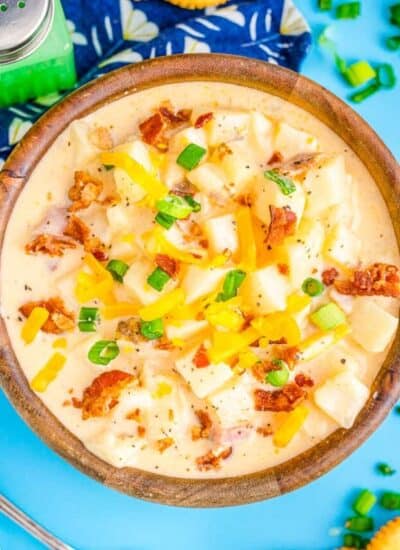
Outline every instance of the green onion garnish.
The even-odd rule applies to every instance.
[[[319,328],[323,330],[329,330],[333,329],[342,324],[346,322],[346,317],[343,311],[334,303],[330,302],[313,312],[310,316],[310,320]]]
[[[345,524],[345,527],[350,530],[359,532],[372,531],[374,528],[374,523],[373,518],[369,517],[363,517],[355,516],[357,517],[352,517],[347,520]]]
[[[107,265],[106,268],[111,274],[114,279],[115,280],[121,283],[123,282],[123,278],[129,268],[129,265],[128,265],[124,262],[120,260],[110,260]]]
[[[354,63],[347,67],[344,74],[349,83],[354,87],[360,86],[364,84],[377,76],[376,72],[373,68],[368,62],[364,60],[359,61]]]
[[[377,81],[380,86],[387,89],[391,89],[395,86],[396,82],[396,78],[393,67],[389,63],[385,63],[377,66]]]
[[[163,336],[164,332],[163,323],[162,319],[155,319],[150,321],[141,321],[140,327],[140,331],[143,336],[149,340],[157,339]]]
[[[369,490],[366,489],[361,491],[356,499],[353,504],[353,510],[361,516],[366,516],[370,511],[375,504],[377,499],[375,495]]]
[[[400,510],[400,493],[390,492],[385,492],[382,496],[380,500],[380,505],[384,508],[390,510]]]
[[[109,171],[113,169],[114,167],[114,165],[109,165],[103,164],[104,169],[107,171]]]
[[[336,19],[354,19],[358,17],[361,13],[361,2],[347,2],[349,3],[344,3],[337,6],[336,13]]]
[[[192,196],[188,195],[183,198],[187,201],[186,202],[191,206],[193,212],[197,213],[198,212],[201,210],[201,204],[195,200]]]
[[[369,540],[365,539],[359,535],[357,534],[356,534],[349,533],[344,535],[343,539],[343,543],[346,548],[364,549],[368,546]]]
[[[206,149],[194,143],[191,143],[185,147],[176,160],[177,164],[181,166],[187,170],[191,170],[195,168],[200,162],[206,153]]]
[[[160,212],[155,216],[155,221],[160,225],[166,229],[170,229],[170,228],[174,223],[177,219],[169,215]]]
[[[90,349],[88,353],[88,357],[91,362],[95,364],[106,366],[114,359],[118,356],[120,352],[119,348],[117,344],[114,340],[100,340],[95,343]]]
[[[389,37],[386,40],[386,45],[389,50],[396,51],[400,49],[400,35],[395,36]]]
[[[287,196],[290,195],[296,191],[296,187],[293,181],[286,177],[281,175],[275,170],[269,170],[264,172],[264,177],[276,183],[279,187],[282,193]]]
[[[319,0],[318,5],[319,9],[322,10],[330,10],[332,7],[332,0]]]
[[[398,3],[391,6],[390,7],[390,22],[395,25],[400,26],[400,3]]]
[[[181,197],[176,195],[171,194],[156,202],[156,208],[163,214],[171,217],[177,219],[183,219],[188,217],[192,212],[192,208],[185,199]]]
[[[311,297],[315,297],[321,295],[323,292],[325,288],[322,282],[317,279],[310,277],[306,279],[305,279],[302,285],[302,289],[304,293]]]
[[[380,87],[378,83],[374,82],[366,88],[358,92],[356,92],[349,97],[349,99],[355,103],[360,103],[378,91],[379,91]]]
[[[246,272],[236,269],[238,270],[233,270],[227,273],[223,285],[223,290],[217,295],[216,302],[226,301],[236,296],[239,288],[243,282],[246,276]]]
[[[391,476],[395,474],[397,472],[392,467],[385,463],[380,463],[377,465],[377,469],[380,474],[387,476]]]
[[[280,359],[276,359],[272,361],[272,364],[279,367],[279,370],[272,370],[267,373],[265,381],[270,384],[276,387],[282,387],[288,382],[290,374],[288,366],[286,362]]]
[[[147,281],[147,283],[153,288],[158,291],[161,291],[164,287],[166,283],[170,280],[171,276],[159,267],[158,267],[148,276]]]
[[[99,320],[98,307],[82,307],[80,311],[79,316],[78,327],[81,332],[96,332],[96,324]]]

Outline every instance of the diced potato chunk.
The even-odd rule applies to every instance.
[[[176,133],[171,139],[169,143],[169,151],[178,154],[184,149],[191,143],[193,143],[207,150],[207,146],[206,133],[204,128],[198,128],[190,127],[182,130]]]
[[[148,261],[141,260],[139,261],[135,261],[129,268],[124,277],[124,285],[141,303],[146,305],[156,301],[158,299],[165,293],[171,291],[176,286],[176,282],[171,278],[160,293],[148,285],[147,278],[155,268],[155,265]]]
[[[258,315],[270,313],[276,311],[284,310],[286,307],[286,299],[289,292],[289,286],[286,277],[281,274],[276,266],[272,265],[248,274],[243,284],[241,293],[246,303],[256,311]]]
[[[212,394],[208,399],[214,408],[222,427],[227,428],[236,426],[244,422],[248,422],[250,417],[254,411],[253,397],[249,391],[249,388],[240,380],[234,380],[218,392]]]
[[[315,152],[318,147],[318,143],[315,137],[308,133],[297,129],[283,122],[279,124],[275,138],[275,147],[276,151],[280,152],[285,159],[288,159],[300,153],[311,152]]]
[[[206,129],[208,136],[208,141],[211,146],[215,146],[219,144],[228,142],[244,135],[248,131],[249,115],[246,111],[221,110],[213,111],[213,117],[206,127]]]
[[[301,185],[296,184],[296,190],[290,195],[284,195],[276,183],[262,176],[263,177],[257,179],[256,194],[253,208],[256,215],[259,219],[267,225],[269,225],[271,220],[269,206],[271,205],[281,208],[288,205],[292,211],[297,215],[297,223],[298,225],[303,214],[305,203],[305,195]]]
[[[352,337],[366,350],[372,352],[383,352],[392,339],[396,331],[398,324],[398,318],[392,315],[376,304],[373,298],[361,297],[355,300],[353,310],[350,316],[350,321],[352,329]]]
[[[303,184],[307,192],[306,215],[312,217],[317,215],[324,211],[349,199],[349,194],[350,188],[346,173],[344,159],[340,154],[335,156],[322,157],[315,166],[309,170]]]
[[[228,381],[233,375],[232,369],[225,363],[212,364],[204,368],[197,368],[193,363],[193,358],[197,350],[196,348],[175,362],[175,368],[187,382],[197,397],[203,398],[215,391]]]
[[[355,236],[353,232],[343,225],[337,225],[328,236],[324,248],[325,254],[332,260],[336,262],[347,266],[351,265],[355,265],[358,263],[361,244],[360,240]]]
[[[184,181],[186,172],[184,168],[180,166],[176,163],[176,156],[174,155],[166,164],[162,172],[162,180],[169,189],[171,189],[180,183]]]
[[[228,195],[227,186],[227,179],[222,169],[218,165],[206,162],[187,173],[187,179],[201,191],[207,194]]]
[[[186,296],[186,303],[191,303],[200,298],[214,291],[219,284],[221,283],[228,270],[220,268],[213,268],[207,269],[191,265],[188,268],[182,283],[182,287]]]
[[[256,111],[252,111],[250,115],[250,120],[248,138],[251,147],[255,149],[256,152],[261,155],[263,159],[268,159],[273,151],[272,142],[273,124],[266,116]]]
[[[119,468],[121,467],[134,465],[136,457],[139,448],[137,436],[119,436],[109,430],[105,430],[86,441],[85,444],[89,450],[107,462]]]
[[[287,252],[290,275],[290,280],[294,288],[298,289],[306,278],[313,275],[313,270],[319,268],[321,261],[320,256],[321,250],[324,240],[324,231],[322,223],[305,220],[301,225],[295,239],[294,238],[287,248]]]
[[[245,186],[259,173],[260,169],[259,162],[255,157],[252,150],[249,148],[249,144],[245,141],[237,141],[229,144],[230,153],[223,156],[222,160],[220,164],[225,174],[229,188],[232,193],[239,193],[244,190]]]
[[[350,428],[353,424],[358,414],[368,399],[369,393],[369,388],[362,383],[349,371],[347,371],[330,378],[314,392],[314,399],[317,405],[340,425],[345,428]]]
[[[118,233],[122,231],[129,232],[131,225],[131,215],[132,213],[129,208],[126,207],[124,203],[120,203],[108,208],[107,209],[106,214],[109,225],[110,231],[114,234]]]
[[[173,323],[169,324],[165,327],[165,331],[168,338],[172,340],[177,339],[187,340],[191,338],[208,327],[208,321],[186,320],[184,321],[177,321]]]
[[[238,248],[238,240],[237,227],[234,215],[232,214],[225,214],[227,215],[211,218],[204,224],[205,233],[208,239],[209,246],[213,253],[216,254],[222,253],[224,250],[228,250],[235,254]]]
[[[146,192],[140,184],[131,179],[129,175],[125,171],[120,168],[114,168],[114,178],[117,190],[123,200],[128,200],[131,202],[136,202],[144,198]],[[144,167],[147,171],[152,172],[154,171],[154,167],[152,163],[148,148],[146,144],[139,140],[135,140],[134,142],[121,145],[121,146],[116,149],[119,152],[125,152],[131,157]]]

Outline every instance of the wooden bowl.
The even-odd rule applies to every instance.
[[[291,71],[264,62],[226,55],[186,55],[161,58],[122,68],[103,77],[78,90],[54,107],[37,122],[14,150],[0,173],[0,237],[2,242],[9,217],[20,192],[35,166],[57,137],[73,119],[82,117],[103,105],[124,95],[162,84],[183,81],[209,80],[231,83],[272,93],[297,105],[314,115],[339,135],[356,153],[374,178],[387,204],[395,229],[398,243],[400,239],[400,181],[398,165],[389,151],[374,132],[355,112],[336,97],[317,84]],[[198,507],[235,505],[274,497],[300,487],[317,478],[339,463],[351,453],[378,427],[400,395],[400,338],[398,332],[389,353],[374,382],[369,400],[360,413],[353,427],[349,430],[339,429],[309,450],[277,466],[250,474],[219,479],[185,479],[163,476],[128,467],[119,469],[108,464],[95,456],[51,414],[39,398],[31,390],[14,354],[3,320],[0,320],[0,382],[17,411],[40,437],[52,448],[79,469],[104,484],[136,497],[172,505]]]

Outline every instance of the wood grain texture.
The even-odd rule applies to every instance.
[[[319,85],[289,70],[255,60],[225,55],[201,54],[160,58],[117,70],[97,80],[72,94],[45,114],[31,129],[12,153],[0,173],[0,248],[9,218],[18,195],[38,162],[56,138],[71,122],[124,95],[162,84],[184,81],[209,80],[238,84],[244,87],[243,92],[249,87],[272,93],[297,105],[314,115],[338,134],[356,153],[374,178],[386,202],[393,222],[398,243],[400,242],[400,180],[399,167],[392,155],[372,129],[347,105]],[[132,468],[115,468],[90,453],[51,413],[31,390],[13,352],[3,320],[0,317],[0,382],[15,408],[36,433],[53,449],[75,466],[98,481],[127,494],[144,499],[179,506],[205,507],[235,505],[271,498],[300,487],[317,478],[339,463],[357,448],[381,423],[400,395],[400,337],[398,333],[390,351],[373,384],[370,398],[350,430],[339,429],[314,447],[292,459],[275,467],[254,473],[233,478],[191,480],[163,476]]]

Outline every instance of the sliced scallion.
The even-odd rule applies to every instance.
[[[386,45],[389,50],[396,51],[400,49],[400,35],[396,35],[398,36],[394,36],[386,38]]]
[[[395,86],[396,82],[396,78],[393,67],[389,63],[380,64],[377,68],[377,81],[379,86],[387,89],[391,89]]]
[[[287,196],[292,194],[296,191],[296,187],[294,183],[291,179],[281,175],[275,170],[269,170],[264,172],[264,177],[272,181],[278,185],[282,193]]]
[[[338,5],[336,11],[336,19],[354,19],[358,17],[361,13],[361,3],[357,1],[358,2],[349,2]]]
[[[191,206],[193,212],[197,213],[198,212],[201,210],[201,204],[195,200],[192,196],[188,195],[183,198],[187,201],[186,202]]]
[[[153,288],[158,291],[161,291],[164,287],[166,283],[170,280],[171,276],[159,267],[158,267],[148,276],[147,281],[147,283]]]
[[[373,67],[368,62],[364,60],[360,60],[348,66],[345,71],[344,74],[349,83],[354,87],[360,86],[371,80],[377,76],[377,74]]]
[[[365,549],[370,540],[365,539],[357,534],[352,533],[348,533],[344,535],[343,539],[343,543],[346,548]]]
[[[111,274],[114,279],[115,280],[121,283],[123,282],[123,278],[130,266],[121,260],[110,260],[107,265],[106,268]]]
[[[380,474],[387,476],[391,476],[395,474],[397,472],[392,467],[385,463],[380,463],[377,465],[377,469]]]
[[[356,516],[357,517],[352,517],[347,520],[345,524],[346,528],[353,531],[360,532],[372,531],[374,528],[374,523],[373,518],[369,517],[361,516],[362,517]]]
[[[346,317],[343,311],[335,304],[335,303],[331,302],[322,306],[310,315],[310,320],[319,328],[326,331],[331,330],[342,324],[344,324],[346,320]]]
[[[286,362],[280,359],[276,359],[271,362],[275,366],[280,368],[278,369],[269,371],[266,376],[266,382],[276,387],[281,387],[285,385],[289,380],[290,372],[288,366]]]
[[[170,229],[175,222],[176,220],[177,219],[172,216],[159,212],[155,217],[155,221],[160,225],[166,229]]]
[[[400,27],[400,3],[398,3],[391,6],[390,7],[390,21],[391,23]]]
[[[140,331],[143,336],[149,340],[157,339],[164,335],[164,330],[163,323],[162,319],[155,319],[150,321],[141,321],[140,327]]]
[[[330,10],[332,7],[332,0],[319,0],[318,2],[318,6],[320,10]]]
[[[359,91],[354,93],[355,94],[350,95],[349,99],[355,103],[360,103],[377,92],[380,88],[379,84],[376,82],[374,82],[362,90]]]
[[[207,152],[204,148],[194,143],[191,143],[185,147],[176,160],[177,164],[190,171],[196,167]]]
[[[302,289],[304,293],[311,297],[315,297],[321,295],[323,292],[325,288],[322,282],[317,279],[310,277],[306,279],[305,279],[302,285]]]
[[[382,496],[380,500],[380,505],[384,508],[388,510],[400,510],[400,493],[392,492],[385,492]]]
[[[120,352],[119,348],[117,344],[114,340],[100,340],[95,343],[90,349],[88,353],[88,357],[91,362],[95,364],[106,366],[114,359],[118,356]]]
[[[94,307],[82,307],[79,314],[78,327],[81,332],[96,332],[96,324],[99,319],[98,308]]]
[[[223,285],[223,290],[218,295],[216,301],[226,301],[236,296],[239,288],[243,282],[246,276],[246,272],[236,269],[238,270],[233,270],[227,273]]]
[[[178,195],[170,194],[156,202],[156,207],[158,211],[165,215],[169,216],[176,219],[183,219],[188,217],[192,212],[192,208],[186,200]]]
[[[370,511],[375,504],[377,499],[375,495],[369,490],[365,489],[360,492],[353,504],[353,510],[361,516],[366,516]]]

